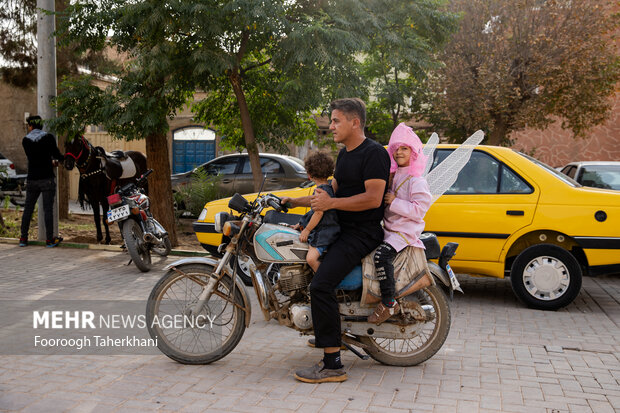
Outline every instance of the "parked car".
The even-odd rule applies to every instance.
[[[448,242],[459,242],[458,254],[449,262],[455,272],[500,278],[510,276],[512,287],[519,299],[533,308],[554,310],[570,304],[579,293],[583,276],[620,272],[620,192],[584,187],[558,171],[531,157],[507,148],[478,145],[453,186],[433,204],[426,216],[426,231],[435,233],[443,246]],[[222,241],[222,235],[215,232],[213,223],[215,213],[228,210],[228,198],[207,203],[194,227],[198,240],[206,250],[213,252]],[[298,197],[312,194],[314,186],[274,192],[278,196]],[[434,155],[433,168],[443,161],[456,145],[439,145]],[[305,208],[294,208],[290,213],[305,214]],[[251,201],[257,195],[251,194],[244,196]]]
[[[171,178],[173,191],[182,186],[188,184],[199,168],[211,176],[219,175],[220,192],[224,195],[231,195],[235,193],[246,194],[254,191],[253,177],[248,154],[236,154],[232,155],[226,155],[216,158],[185,173],[173,174]],[[295,187],[308,180],[303,161],[295,157],[284,155],[260,153],[261,172],[267,176],[264,186],[264,191],[271,191]]]
[[[588,161],[590,162],[573,162],[561,168],[561,172],[573,179],[582,185],[590,187],[620,190],[620,162]]]
[[[0,153],[0,178],[15,178],[17,174],[13,162]]]

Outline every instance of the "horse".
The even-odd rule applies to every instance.
[[[97,242],[101,242],[103,238],[100,222],[100,205],[105,215],[109,208],[107,196],[114,193],[115,187],[133,181],[147,171],[146,158],[141,152],[129,151],[123,153],[126,157],[134,159],[134,173],[130,176],[121,176],[117,177],[111,172],[114,178],[110,179],[106,172],[108,162],[104,161],[106,155],[102,148],[96,148],[82,136],[71,140],[67,140],[65,157],[63,165],[68,171],[76,167],[80,173],[78,192],[78,200],[82,209],[85,209],[84,201],[92,207],[97,234]],[[105,243],[109,244],[111,239],[107,222],[103,219],[106,236]]]

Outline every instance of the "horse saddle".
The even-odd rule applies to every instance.
[[[136,166],[133,160],[125,152],[118,150],[111,152],[107,152],[100,147],[96,148],[103,159],[104,171],[109,180],[118,179],[133,178],[136,174]]]

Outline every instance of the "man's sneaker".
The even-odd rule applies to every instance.
[[[368,318],[368,323],[374,323],[378,325],[399,312],[400,308],[399,304],[397,302],[391,307],[386,307],[383,303],[379,303],[377,307],[373,313]]]
[[[59,237],[55,237],[51,240],[47,240],[46,243],[46,247],[55,247],[59,245],[62,242],[63,238],[58,236]]]
[[[295,372],[294,377],[298,380],[308,383],[339,382],[346,381],[348,378],[344,368],[336,369],[326,369],[322,360],[318,363],[311,367],[299,370]]]
[[[309,340],[308,338],[307,344],[309,347],[316,348],[316,339],[314,338],[310,338]],[[343,343],[340,348],[342,350],[347,350],[347,348]]]
[[[26,238],[20,237],[19,242],[19,247],[26,247],[28,244],[28,239]]]

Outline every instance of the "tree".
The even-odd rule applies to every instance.
[[[486,130],[489,144],[496,145],[509,144],[509,133],[528,127],[543,129],[559,117],[563,128],[570,128],[576,136],[583,136],[588,128],[603,122],[609,114],[610,104],[608,97],[612,94],[619,77],[619,61],[611,35],[618,26],[612,11],[612,2],[605,0],[453,0],[454,10],[462,13],[461,27],[443,54],[444,67],[436,74],[433,122],[442,126],[454,137],[463,137],[478,129]]]
[[[369,104],[368,128],[377,139],[386,143],[392,130],[403,120],[409,120],[413,114],[420,112],[426,85],[425,80],[428,72],[438,67],[437,54],[448,40],[457,27],[457,15],[444,9],[445,2],[440,0],[367,0],[363,2],[367,21],[360,25],[362,35],[369,39],[369,46],[364,55],[363,74],[371,85],[376,100]]]
[[[153,213],[166,229],[173,245],[177,245],[176,228],[173,211],[168,144],[166,134],[168,130],[168,119],[174,117],[177,110],[185,105],[192,96],[195,86],[192,82],[192,68],[187,59],[185,36],[181,29],[182,19],[175,9],[166,7],[161,2],[153,0],[135,3],[112,0],[97,2],[77,2],[69,7],[59,31],[64,42],[78,43],[80,52],[104,50],[108,48],[116,51],[125,58],[124,65],[111,73],[118,79],[104,91],[93,85],[91,77],[69,79],[63,83],[63,91],[55,101],[60,115],[53,124],[54,128],[75,137],[89,124],[102,124],[112,136],[118,139],[145,139],[148,165],[155,170],[148,181]],[[182,8],[179,3],[173,2],[176,6]]]
[[[268,148],[282,149],[287,142],[303,143],[306,139],[316,137],[316,127],[310,113],[325,106],[326,101],[334,97],[365,95],[364,85],[357,73],[358,65],[354,54],[368,44],[354,32],[355,18],[364,11],[356,1],[286,1],[231,0],[227,1],[195,1],[189,14],[195,73],[201,85],[210,95],[196,107],[197,118],[215,126],[225,137],[224,143],[230,147],[245,147],[248,151],[256,190],[262,180],[257,144],[262,144]],[[205,26],[204,21],[216,22]]]

